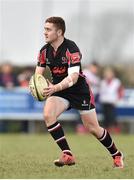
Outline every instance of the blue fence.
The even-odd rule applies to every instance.
[[[2,88],[0,88],[0,120],[28,120],[28,126],[29,132],[34,132],[35,130],[35,120],[38,121],[43,120],[43,107],[45,102],[39,102],[37,101],[32,97],[27,89],[17,88],[11,90],[7,90]],[[124,98],[120,101],[118,102],[116,110],[117,112],[118,120],[121,122],[128,122],[129,124],[129,133],[134,133],[134,89],[126,89]],[[71,121],[77,120],[77,122],[80,118],[79,115],[77,111],[73,109],[70,110],[65,112],[58,118],[58,120]],[[97,102],[96,107],[98,115],[98,119],[101,120],[102,118],[100,104],[98,103]]]
[[[43,118],[43,111],[44,103],[46,102],[40,102],[33,99],[35,98],[32,97],[27,89],[17,88],[15,88],[11,90],[7,90],[3,88],[1,88],[0,91],[0,119],[17,120],[38,120],[42,120]],[[79,118],[78,112],[76,110],[72,109],[68,111],[67,111],[60,116],[60,119],[70,120],[74,120]]]
[[[21,119],[31,119],[35,118],[42,119],[42,115],[43,107],[45,102],[39,102],[37,101],[32,97],[27,89],[17,88],[11,90],[7,90],[3,88],[1,88],[0,91],[0,119],[16,119],[14,118]],[[134,90],[132,89],[126,89],[124,98],[120,101],[118,102],[117,107],[117,115],[121,118],[130,118],[128,119],[134,120]],[[67,114],[76,115],[77,113],[77,111],[73,110],[69,110],[71,111],[67,111],[63,114],[67,116]],[[101,113],[100,107],[98,103],[97,105],[97,112],[100,113]],[[78,118],[78,114],[77,116],[73,116],[76,118]]]

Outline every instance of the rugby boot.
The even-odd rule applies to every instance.
[[[115,156],[113,160],[114,162],[114,168],[124,168],[124,161],[123,163],[124,157],[122,152],[120,156],[119,155]]]
[[[61,167],[65,165],[66,165],[70,166],[75,164],[75,160],[74,156],[73,156],[63,153],[60,158],[54,161],[54,164],[59,167]]]

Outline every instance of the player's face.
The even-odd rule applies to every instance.
[[[45,23],[44,31],[45,39],[46,43],[51,43],[55,42],[58,38],[59,37],[58,34],[59,34],[57,29],[53,23],[47,23],[49,22]]]

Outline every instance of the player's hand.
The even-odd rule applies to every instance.
[[[48,86],[47,88],[44,88],[43,94],[48,97],[52,95],[55,91],[55,85],[53,85],[47,78]]]

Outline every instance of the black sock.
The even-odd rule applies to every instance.
[[[116,156],[121,156],[121,154],[116,147],[110,135],[106,129],[105,128],[103,134],[99,139],[99,141],[105,146],[112,156],[114,159],[115,157]]]
[[[71,151],[68,144],[64,134],[64,132],[62,128],[62,127],[59,122],[57,122],[52,125],[48,127],[48,130],[51,135],[60,148],[63,152],[63,153],[67,154],[72,155]]]

